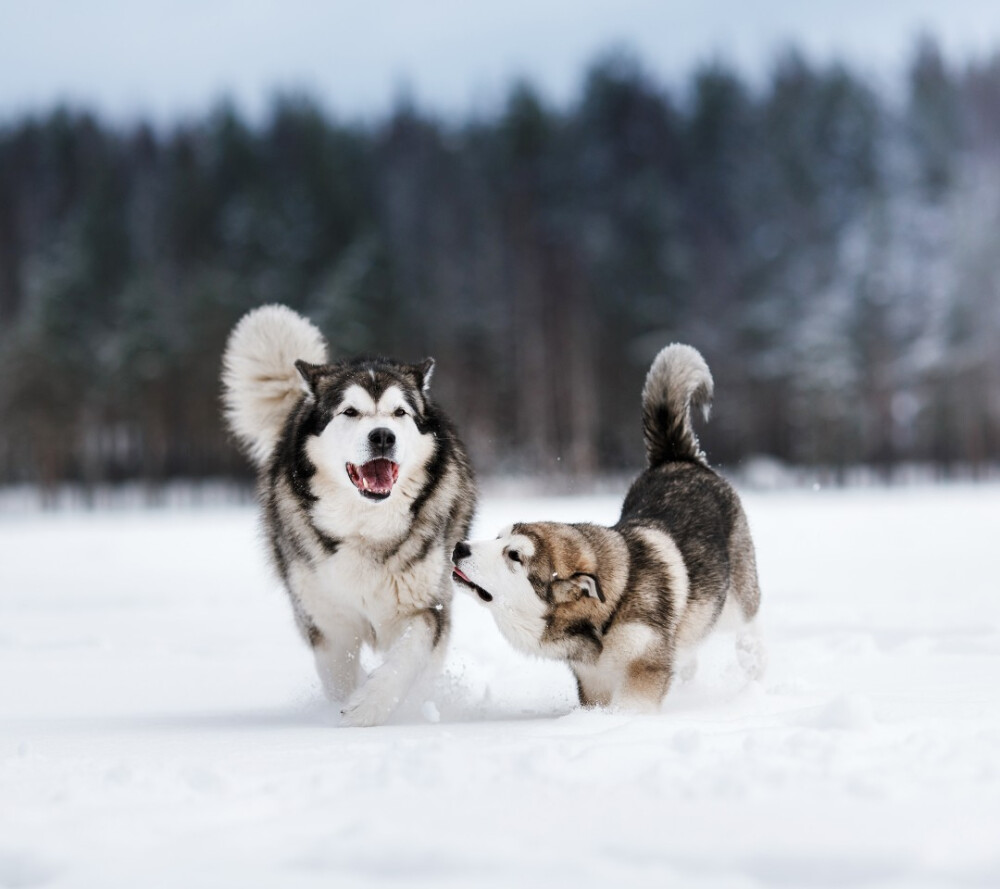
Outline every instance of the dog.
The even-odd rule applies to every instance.
[[[222,376],[224,411],[229,427],[258,469],[260,503],[271,560],[290,597],[296,624],[311,648],[326,697],[342,706],[341,723],[352,727],[382,724],[433,662],[440,664],[449,631],[452,589],[450,556],[456,543],[467,536],[476,503],[476,486],[468,458],[452,423],[429,396],[434,360],[412,365],[377,356],[329,362],[325,339],[311,323],[287,307],[270,304],[247,313],[233,328],[224,351]],[[363,644],[384,655],[384,662],[365,677],[358,657]]]
[[[648,468],[631,484],[618,523],[610,528],[592,524],[526,523],[512,525],[492,541],[459,542],[453,551],[454,581],[477,595],[489,608],[502,634],[517,648],[529,654],[566,661],[576,678],[580,704],[646,712],[657,711],[670,686],[680,655],[693,649],[728,612],[745,631],[737,638],[739,660],[752,674],[762,669],[762,651],[751,627],[760,602],[754,547],[746,517],[735,490],[709,466],[691,424],[691,407],[702,407],[707,420],[714,384],[705,360],[693,347],[675,344],[662,349],[649,370],[642,394],[642,417]]]

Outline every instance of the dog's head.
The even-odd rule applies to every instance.
[[[453,576],[456,582],[476,594],[491,612],[500,630],[512,645],[528,653],[550,657],[589,660],[599,655],[602,647],[599,630],[611,610],[602,578],[608,579],[608,567],[599,564],[607,546],[604,540],[611,532],[595,525],[572,525],[546,522],[514,525],[502,532],[497,539],[458,543],[453,554]]]
[[[426,427],[427,393],[433,367],[432,358],[416,366],[379,358],[362,359],[319,365],[297,362],[314,415],[314,439],[307,444],[307,456],[337,485],[351,488],[365,501],[376,503],[388,500],[401,479],[405,480],[423,467],[433,449],[433,431]]]

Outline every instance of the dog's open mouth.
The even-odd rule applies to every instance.
[[[453,566],[453,575],[460,582],[474,591],[484,602],[492,602],[493,596],[468,578],[457,566]]]
[[[399,464],[383,458],[379,458],[360,465],[348,463],[346,467],[349,478],[361,494],[369,499],[376,500],[384,500],[390,495],[399,474]]]

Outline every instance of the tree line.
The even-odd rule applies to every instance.
[[[639,396],[646,367],[662,344],[683,340],[702,350],[717,380],[715,418],[701,436],[711,459],[731,466],[760,454],[796,465],[986,467],[1000,458],[1000,60],[954,66],[926,39],[915,48],[901,94],[887,94],[843,64],[816,65],[788,51],[759,86],[719,62],[702,67],[672,91],[647,74],[638,60],[622,52],[601,58],[585,73],[577,102],[554,108],[528,83],[515,84],[499,112],[458,121],[440,119],[404,102],[379,122],[344,122],[304,95],[279,98],[263,121],[250,123],[231,105],[169,128],[111,125],[84,111],[65,108],[0,124],[0,484],[246,477],[248,470],[220,423],[218,371],[226,333],[243,312],[265,302],[284,302],[315,320],[339,357],[365,352],[437,360],[435,395],[456,419],[480,472],[583,475],[634,468],[641,460]]]

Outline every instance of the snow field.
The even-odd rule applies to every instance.
[[[0,516],[0,887],[349,886],[988,886],[1000,884],[1000,601],[997,579],[1000,486],[772,493],[744,497],[759,555],[768,671],[760,682],[748,681],[736,664],[731,634],[708,642],[692,680],[677,683],[656,717],[578,710],[573,682],[564,665],[529,660],[508,647],[477,600],[459,593],[446,672],[384,728],[341,730],[320,695],[309,653],[294,632],[289,605],[264,566],[252,509]],[[485,500],[475,533],[489,536],[514,519],[615,520],[618,497]]]

